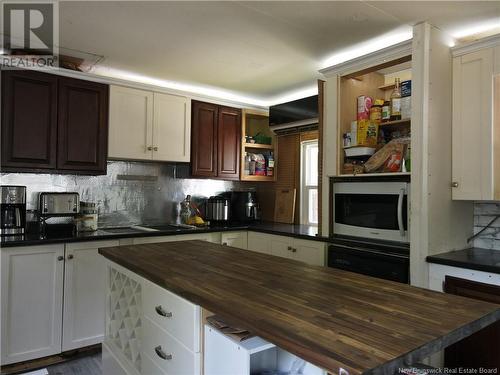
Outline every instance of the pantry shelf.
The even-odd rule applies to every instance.
[[[383,90],[385,91],[392,90],[395,88],[395,84],[393,83],[390,84],[382,85],[378,87],[378,89]]]
[[[244,181],[266,182],[271,182],[275,181],[275,177],[274,176],[270,176],[250,175],[243,175],[245,176],[241,176],[241,180]]]
[[[411,123],[411,119],[409,118],[405,119],[397,120],[385,122],[380,123],[380,124],[378,125],[382,127],[387,126],[406,125]]]
[[[262,154],[266,159],[266,170],[267,168],[267,160],[272,154],[275,164],[277,163],[277,150],[276,135],[269,129],[269,114],[265,111],[261,111],[244,109],[242,112],[242,124],[241,157],[240,180],[243,181],[266,182],[271,182],[276,181],[276,167],[274,167],[273,176],[261,175],[249,175],[245,173],[245,154]],[[248,137],[253,138],[260,135],[271,139],[271,144],[255,143],[251,143],[247,142]]]
[[[274,146],[270,144],[266,144],[250,143],[245,143],[242,145],[246,148],[260,149],[264,149],[273,150],[274,148]]]

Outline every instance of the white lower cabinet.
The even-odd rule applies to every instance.
[[[481,271],[439,264],[431,263],[429,265],[429,289],[442,292],[444,291],[444,284],[446,276],[450,276],[482,283],[496,285],[500,286],[500,274]]]
[[[204,327],[204,375],[247,375],[266,372],[275,373],[289,373],[294,365],[299,368],[302,364],[303,368],[300,373],[304,375],[326,375],[325,371],[272,344],[259,337],[255,337],[239,342],[235,341],[209,325],[207,323]]]
[[[98,241],[63,244],[5,248],[1,250],[2,266],[2,292],[1,296],[2,312],[1,327],[2,365],[44,357],[102,342],[104,334],[105,284],[105,270],[102,258],[98,253],[98,247],[118,246],[119,242],[115,241]]]
[[[323,242],[310,240],[306,240],[290,237],[253,232],[249,231],[248,234],[248,249],[250,250],[301,261],[311,265],[316,265],[325,266],[325,245]]]
[[[62,352],[103,342],[104,333],[105,305],[105,266],[102,258],[98,253],[98,247],[119,246],[119,240],[106,241],[71,243],[66,245],[65,257],[64,296]]]
[[[7,248],[1,249],[1,364],[5,365],[13,363],[56,354],[61,351],[61,339],[63,292],[64,258],[64,244]]]
[[[234,247],[244,249],[248,249],[248,236],[247,231],[239,231],[235,232],[223,232],[221,235],[221,243],[222,245]]]

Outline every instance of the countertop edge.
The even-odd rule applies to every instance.
[[[162,236],[169,236],[191,234],[198,234],[220,232],[249,231],[261,233],[271,234],[297,238],[321,242],[332,242],[332,239],[328,237],[298,233],[282,230],[283,231],[270,228],[264,228],[256,227],[251,224],[245,225],[231,227],[214,227],[203,229],[183,229],[176,231],[138,231],[133,233],[113,234],[105,234],[86,237],[85,236],[79,237],[78,236],[72,237],[41,239],[30,239],[8,242],[1,242],[0,247],[4,248],[42,245],[49,244],[53,244],[96,241],[109,240],[116,240],[128,238],[136,238]]]
[[[427,263],[437,264],[467,269],[498,274],[500,274],[500,266],[481,264],[470,261],[459,260],[455,259],[443,258],[441,255],[449,253],[445,253],[441,254],[433,255],[425,257]]]

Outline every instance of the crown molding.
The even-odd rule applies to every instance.
[[[399,43],[377,51],[352,59],[345,62],[322,69],[318,71],[327,77],[335,75],[343,76],[375,66],[385,62],[395,60],[412,54],[412,39]]]
[[[455,46],[451,49],[453,57],[461,56],[465,54],[471,53],[482,49],[500,46],[500,34],[497,34],[487,37],[474,41]]]
[[[145,90],[174,95],[187,97],[194,100],[198,100],[212,103],[240,108],[246,108],[258,110],[268,110],[268,107],[247,103],[246,102],[220,98],[207,95],[199,94],[195,92],[191,92],[173,89],[144,83],[90,73],[70,70],[56,67],[46,67],[37,69],[31,68],[26,68],[26,70],[36,70],[55,75],[84,80],[106,84],[122,86],[138,89]],[[4,66],[0,62],[0,69]]]

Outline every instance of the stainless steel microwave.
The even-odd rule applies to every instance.
[[[335,235],[343,235],[362,238],[376,239],[409,243],[410,239],[409,221],[410,215],[409,209],[410,183],[399,181],[382,181],[378,182],[370,181],[333,182],[333,210],[333,231]]]

